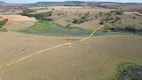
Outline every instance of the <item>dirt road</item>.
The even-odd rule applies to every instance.
[[[78,41],[71,42],[65,43],[55,46],[53,46],[53,47],[42,50],[36,52],[28,55],[15,61],[9,63],[0,67],[0,70],[6,67],[10,66],[14,64],[22,61],[28,58],[41,53],[45,52],[49,50],[55,49],[63,46],[70,45],[83,41],[92,37],[96,31],[104,27],[104,26],[105,25],[101,26],[94,30],[92,34],[88,37],[82,39]]]

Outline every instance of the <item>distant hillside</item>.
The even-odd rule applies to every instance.
[[[0,7],[3,7],[6,3],[1,1],[0,2]]]
[[[6,4],[5,2],[0,1],[0,6]]]
[[[66,1],[64,2],[39,2],[31,4],[27,4],[24,6],[48,6],[46,5],[51,6],[57,6],[61,5],[64,6],[62,5],[67,6],[75,6],[88,5],[89,2],[77,1]]]
[[[123,3],[109,2],[90,2],[76,1],[67,1],[63,2],[40,2],[29,4],[22,5],[25,7],[31,7],[46,6],[84,6],[85,5],[90,6],[94,6],[106,8],[120,9],[120,8],[124,10],[130,10],[128,11],[132,10],[130,11],[137,9],[142,9],[142,3]]]
[[[5,2],[0,1],[0,4],[5,4]]]

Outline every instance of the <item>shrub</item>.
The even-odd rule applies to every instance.
[[[140,13],[142,13],[142,9],[137,9],[136,11]]]
[[[136,19],[135,15],[133,18],[134,19]]]
[[[103,25],[104,23],[102,20],[99,24]]]
[[[5,26],[5,24],[8,20],[9,19],[5,19],[1,21],[0,22],[0,28],[4,27],[3,26],[4,24]]]
[[[31,13],[35,11],[27,8],[26,8],[22,10],[24,11],[22,12],[29,14],[27,13]]]
[[[72,23],[76,24],[80,24],[86,21],[88,21],[87,17],[88,17],[90,13],[88,12],[86,13],[79,19],[73,19]]]
[[[116,13],[117,15],[121,15],[125,12],[122,10],[117,10]]]
[[[75,24],[80,24],[84,22],[85,21],[83,21],[80,19],[75,19],[71,22]]]
[[[70,24],[68,24],[64,27],[69,28],[70,26]]]

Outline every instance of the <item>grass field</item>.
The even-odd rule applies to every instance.
[[[52,22],[44,21],[42,21],[38,23],[31,27],[19,30],[21,32],[31,34],[43,35],[54,36],[89,36],[93,31],[92,30],[88,30],[80,28],[78,28],[72,27],[74,28],[70,27],[66,27],[60,26]]]
[[[59,28],[59,26],[58,25],[51,22],[45,21],[43,21],[38,24],[30,28],[30,29],[35,30],[49,30],[55,28]]]

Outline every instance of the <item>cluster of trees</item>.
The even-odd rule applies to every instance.
[[[105,29],[108,30],[116,32],[123,31],[124,32],[128,32],[136,34],[138,33],[142,33],[142,29],[137,29],[130,26],[124,28],[118,27],[110,27]]]
[[[101,19],[101,20],[99,24],[103,25],[105,23],[109,23],[107,22],[111,23],[115,23],[119,21],[121,22],[120,19],[121,21],[121,17],[117,16],[115,17],[108,17],[104,19]]]
[[[107,23],[115,23],[119,21],[121,22],[121,18],[123,18],[119,15],[121,15],[125,12],[122,10],[115,10],[117,11],[112,11],[104,14],[100,13],[99,14],[100,18],[101,16],[102,18],[99,24],[102,24],[100,25]]]
[[[44,20],[51,21],[53,19],[49,18],[52,14],[52,11],[50,12],[39,13],[33,14],[25,12],[21,13],[20,15],[24,16],[33,17],[34,17],[39,20]]]
[[[123,15],[124,13],[124,11],[120,9],[121,10],[111,11],[111,13],[115,13],[117,15]]]
[[[5,26],[5,24],[8,20],[9,19],[5,19],[1,21],[0,22],[0,28],[4,27],[3,26],[4,24]]]
[[[30,13],[35,12],[35,11],[31,9],[26,8],[22,10],[24,11],[22,12],[26,13]]]
[[[90,13],[89,12],[85,14],[79,19],[75,19],[71,22],[75,24],[80,24],[86,22],[84,21],[88,21],[87,17],[88,17]]]
[[[142,14],[142,9],[136,9],[136,11]]]

